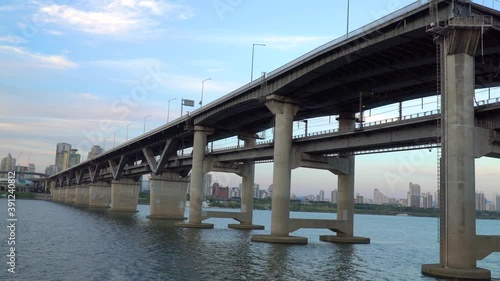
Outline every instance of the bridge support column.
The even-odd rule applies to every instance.
[[[195,126],[194,131],[193,154],[190,187],[190,205],[189,218],[187,223],[183,222],[177,223],[176,226],[191,228],[213,228],[213,224],[202,223],[202,212],[203,190],[203,179],[204,175],[203,170],[203,165],[205,157],[205,149],[207,142],[207,135],[213,133],[212,129],[201,126]]]
[[[345,155],[339,155],[348,160],[349,172],[348,174],[342,174],[338,175],[338,193],[337,216],[337,220],[345,221],[345,232],[337,232],[337,236],[329,235],[320,236],[320,240],[328,242],[338,243],[359,244],[369,244],[371,239],[363,237],[355,237],[353,232],[354,220],[354,206],[355,160],[355,156]],[[355,125],[355,120],[354,113],[343,113],[339,115],[339,130],[346,130],[353,129]]]
[[[242,176],[241,204],[241,218],[239,224],[229,224],[228,228],[247,230],[258,229],[264,229],[264,225],[253,225],[253,194],[255,182],[255,163],[248,163],[244,165],[244,172]],[[244,141],[245,143],[245,147],[250,147],[255,146],[256,142],[256,138],[245,138]]]
[[[66,194],[64,203],[69,204],[75,204],[75,186],[67,186],[66,189]]]
[[[292,145],[293,119],[299,108],[295,102],[282,96],[271,95],[267,98],[266,105],[271,112],[275,115],[274,167],[273,176],[272,210],[271,217],[271,235],[252,235],[252,241],[272,243],[299,244],[307,244],[307,238],[303,237],[289,236],[289,212],[291,180]]]
[[[123,178],[119,180],[113,180],[111,184],[111,212],[137,212],[138,197],[139,191],[139,187],[138,182],[133,179],[127,178]]]
[[[77,185],[76,187],[75,204],[76,206],[80,206],[85,207],[89,206],[89,186],[87,185]]]
[[[97,182],[89,184],[89,208],[109,208],[111,199],[111,189],[109,184],[105,182]]]
[[[154,219],[179,220],[183,220],[185,219],[184,215],[187,191],[187,185],[188,179],[179,175],[178,173],[173,173],[165,172],[157,176],[151,176],[150,181],[151,188],[150,191],[150,214],[147,218]]]
[[[444,37],[442,44],[444,56],[445,77],[442,118],[444,126],[442,145],[442,155],[444,162],[441,169],[444,173],[444,183],[442,187],[445,191],[445,205],[441,207],[442,217],[440,231],[440,263],[432,265],[422,265],[422,274],[439,277],[473,279],[491,279],[490,271],[476,267],[476,253],[478,249],[475,223],[475,178],[474,135],[475,129],[473,99],[475,84],[475,60],[474,56],[482,31],[478,28],[471,28],[467,29],[455,28]]]

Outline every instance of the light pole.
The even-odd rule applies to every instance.
[[[253,81],[253,72],[254,56],[254,50],[255,46],[267,46],[264,44],[253,44],[252,47],[252,55],[251,70],[251,81]]]
[[[170,106],[170,102],[174,100],[176,100],[176,98],[173,98],[168,100],[168,104],[167,119],[167,123],[169,122],[169,118]]]
[[[114,133],[113,144],[113,149],[115,147],[116,135],[119,131],[115,131]]]
[[[146,119],[151,116],[152,116],[150,113],[148,116],[147,114],[144,118],[144,124],[143,133],[145,133],[146,127]]]
[[[130,123],[128,124],[127,124],[126,128],[127,126],[126,137],[126,141],[128,141],[128,134],[129,126],[135,123]]]
[[[208,78],[206,79],[201,82],[202,86],[201,94],[201,98],[199,104],[201,108],[202,106],[203,96],[204,86],[204,82],[212,79],[210,78]]]

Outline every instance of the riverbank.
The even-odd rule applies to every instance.
[[[357,204],[354,204],[354,214],[385,215],[395,216],[397,215],[421,217],[439,217],[439,209],[431,208],[430,209],[416,208],[394,205]],[[299,201],[292,200],[290,203],[290,211],[305,212],[333,213],[337,213],[337,205],[329,202],[315,202]],[[222,200],[208,199],[210,207],[221,208],[240,209],[240,201],[234,200],[220,201]],[[272,204],[270,197],[265,199],[254,199],[254,210],[271,210]],[[479,219],[500,220],[500,212],[482,212],[478,211],[475,218]],[[144,205],[149,205],[150,201],[148,193],[141,193],[139,197],[139,204]]]

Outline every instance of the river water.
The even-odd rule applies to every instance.
[[[149,214],[149,206],[140,205],[136,214],[126,215],[86,209],[48,201],[16,200],[17,223],[16,234],[16,274],[7,272],[7,208],[5,199],[0,199],[1,239],[0,254],[2,258],[0,273],[0,280],[229,280],[437,280],[420,275],[421,263],[438,263],[437,220],[432,218],[362,215],[355,215],[355,234],[372,238],[369,245],[337,245],[319,241],[319,235],[330,234],[328,230],[305,229],[296,231],[294,235],[309,237],[309,245],[280,245],[250,242],[251,234],[269,233],[271,211],[254,211],[254,223],[266,225],[266,230],[246,231],[227,229],[228,219],[211,219],[206,221],[215,224],[215,229],[204,230],[177,228],[171,222],[150,220],[145,217]],[[496,253],[479,262],[478,266],[490,269],[495,279],[500,279],[500,253]],[[477,220],[478,234],[500,234],[500,221]],[[335,214],[293,212],[290,217],[333,219]]]

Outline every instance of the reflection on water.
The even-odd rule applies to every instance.
[[[227,229],[228,219],[211,219],[206,222],[215,223],[215,229],[192,229],[175,227],[174,221],[150,220],[145,217],[149,214],[149,206],[138,206],[139,213],[111,213],[106,210],[79,208],[51,202],[19,200],[17,210],[19,217],[17,233],[18,273],[14,276],[8,275],[5,269],[0,272],[0,280],[212,280],[436,280],[420,275],[421,263],[434,263],[438,261],[438,252],[436,219],[430,218],[375,216],[356,216],[355,232],[371,238],[372,243],[368,245],[339,245],[319,241],[318,236],[332,233],[327,230],[306,229],[295,231],[293,235],[309,237],[309,245],[281,245],[251,242],[251,235],[269,233],[270,211],[256,211],[254,215],[255,223],[265,225],[267,230],[246,231]],[[490,269],[494,277],[500,277],[500,255],[494,254],[477,265]],[[479,221],[478,233],[500,233],[499,223],[495,221]],[[333,214],[305,213],[293,213],[293,217],[331,219]],[[5,201],[0,201],[0,216],[6,217]],[[0,256],[7,253],[6,243],[0,243]],[[6,241],[5,232],[0,232],[0,240]]]

